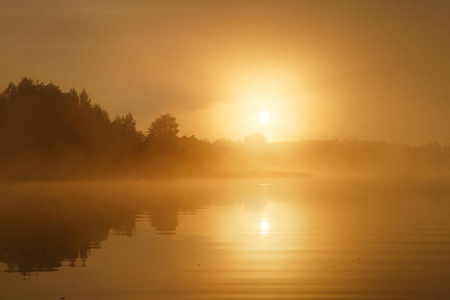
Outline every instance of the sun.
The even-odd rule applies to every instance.
[[[261,111],[259,114],[259,118],[260,122],[265,123],[267,123],[270,119],[270,113],[266,111]]]

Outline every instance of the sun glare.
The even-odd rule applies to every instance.
[[[270,113],[266,111],[262,111],[261,113],[260,111],[259,118],[260,122],[266,123],[267,122],[270,120]]]
[[[268,234],[269,232],[270,226],[269,222],[265,221],[263,221],[263,223],[262,221],[260,225],[261,233],[264,234]]]

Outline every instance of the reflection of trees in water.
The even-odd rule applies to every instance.
[[[0,261],[7,263],[7,272],[20,272],[25,274],[31,272],[54,271],[61,266],[63,261],[67,261],[69,266],[74,267],[78,258],[83,266],[90,253],[91,249],[100,248],[101,242],[107,239],[109,231],[112,229],[120,233],[131,235],[134,227],[134,215],[125,214],[117,216],[79,216],[74,219],[66,216],[42,216],[38,215],[25,217],[0,217]]]
[[[176,203],[172,202],[163,203],[159,202],[160,203],[153,203],[149,205],[148,210],[149,217],[151,224],[157,231],[157,233],[162,234],[168,235],[175,234],[176,227],[178,226],[178,214],[179,208]]]
[[[20,272],[25,274],[31,272],[55,271],[64,264],[70,266],[83,266],[90,255],[91,249],[100,248],[103,241],[107,240],[109,233],[130,236],[134,234],[137,218],[146,212],[151,226],[155,229],[157,234],[174,235],[179,224],[178,214],[183,213],[195,213],[199,208],[210,206],[214,201],[218,205],[228,205],[235,201],[241,202],[252,210],[258,210],[265,204],[264,195],[259,193],[255,199],[255,190],[249,189],[247,185],[239,187],[232,183],[232,188],[221,185],[217,186],[212,182],[206,187],[204,182],[188,182],[166,183],[160,182],[156,184],[142,183],[119,183],[115,182],[91,183],[25,184],[0,186],[1,199],[0,204],[0,262],[6,263],[8,272]],[[254,186],[259,191],[261,187]]]
[[[156,201],[149,199],[142,201],[119,201],[115,200],[107,201],[91,199],[80,200],[72,199],[68,202],[56,201],[52,199],[43,199],[39,195],[34,199],[10,199],[0,204],[0,262],[6,263],[8,272],[18,272],[22,273],[55,271],[66,262],[68,266],[74,267],[80,264],[84,266],[86,259],[91,255],[91,249],[101,248],[101,242],[106,241],[111,230],[114,234],[130,236],[134,233],[137,215],[144,211],[148,213],[151,226],[155,228],[158,234],[170,235],[175,233],[178,223],[178,211],[195,211],[200,202],[190,202],[182,203],[177,199],[162,197]]]
[[[79,215],[75,216],[65,215],[58,216],[38,215],[9,216],[4,212],[0,216],[0,262],[6,263],[8,272],[18,272],[22,273],[54,271],[61,267],[64,261],[68,261],[68,266],[73,267],[77,265],[78,259],[84,267],[86,259],[90,256],[91,249],[101,248],[101,242],[107,240],[110,231],[120,235],[132,236],[135,228],[136,213],[118,212],[111,215]],[[158,234],[163,234],[167,235],[174,234],[178,223],[178,216],[179,206],[173,202],[149,203],[146,207],[152,226],[156,229]]]

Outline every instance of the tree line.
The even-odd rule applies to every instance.
[[[179,136],[179,125],[172,114],[164,114],[152,122],[145,133],[136,129],[136,121],[132,114],[119,115],[112,119],[100,105],[93,103],[85,90],[78,92],[74,89],[64,92],[53,83],[46,84],[24,77],[18,84],[11,83],[0,95],[0,177],[5,180],[28,179],[128,178],[162,178],[196,176],[272,176],[313,172],[332,172],[425,173],[448,172],[450,168],[450,146],[433,143],[421,146],[415,146],[355,140],[309,140],[279,143],[268,143],[263,135],[256,133],[248,136],[242,141],[236,142],[226,139],[220,139],[213,142],[199,139],[194,136]]]

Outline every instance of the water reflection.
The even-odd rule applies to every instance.
[[[112,229],[115,233],[131,236],[135,226],[135,217],[131,212],[123,211],[107,215],[98,213],[80,214],[72,214],[66,211],[64,207],[58,207],[59,215],[54,215],[39,209],[25,214],[10,213],[4,205],[0,218],[0,261],[6,263],[8,272],[19,272],[25,274],[31,272],[56,271],[61,266],[63,261],[67,261],[69,266],[73,267],[77,265],[76,260],[80,260],[81,265],[85,265],[85,261],[89,256],[92,249],[101,248],[101,242],[108,238],[108,234]],[[15,205],[15,209],[20,208]]]
[[[194,183],[182,183],[177,185],[180,190],[173,189],[172,183],[160,183],[156,184],[126,182],[126,183],[59,183],[52,184],[46,183],[4,185],[0,187],[3,197],[0,203],[0,262],[6,263],[6,271],[23,273],[56,271],[63,265],[71,267],[85,266],[92,249],[99,249],[111,234],[133,237],[137,220],[148,222],[157,234],[170,236],[175,234],[179,224],[178,217],[180,213],[194,214],[198,208],[211,205],[214,199],[221,199],[217,195],[210,197],[210,190],[202,188]],[[261,200],[253,197],[243,203],[251,210],[261,210]],[[228,194],[224,193],[223,197],[227,199]]]
[[[178,212],[179,208],[176,203],[170,202],[161,202],[154,204],[150,204],[148,208],[148,213],[150,220],[152,226],[156,229],[158,234],[170,235],[175,234],[176,229],[178,225]]]
[[[0,186],[0,267],[8,271],[0,273],[0,280],[7,289],[0,290],[0,299],[61,299],[53,293],[73,299],[246,299],[251,298],[320,299],[446,299],[450,294],[450,237],[448,212],[450,208],[450,184],[437,181],[373,181],[273,180],[269,186],[248,180],[243,181],[210,182],[194,181],[163,183],[132,182],[120,183],[71,183]],[[25,285],[18,284],[8,272],[25,274],[40,273]]]
[[[265,220],[263,221],[262,221],[260,225],[262,235],[263,234],[269,234],[270,224],[270,223]]]
[[[173,235],[178,225],[178,211],[183,210],[194,210],[198,207],[196,201],[185,202],[181,204],[174,200],[172,194],[159,191],[156,198],[151,196],[141,199],[124,199],[111,195],[102,184],[95,186],[87,184],[82,186],[88,190],[79,191],[80,184],[41,185],[35,184],[27,185],[26,191],[18,186],[2,187],[4,197],[0,204],[0,262],[4,262],[7,267],[6,271],[23,273],[57,271],[65,261],[67,266],[74,267],[78,264],[84,266],[92,250],[100,248],[103,241],[107,240],[110,233],[117,235],[133,236],[137,218],[146,218],[158,234]]]

